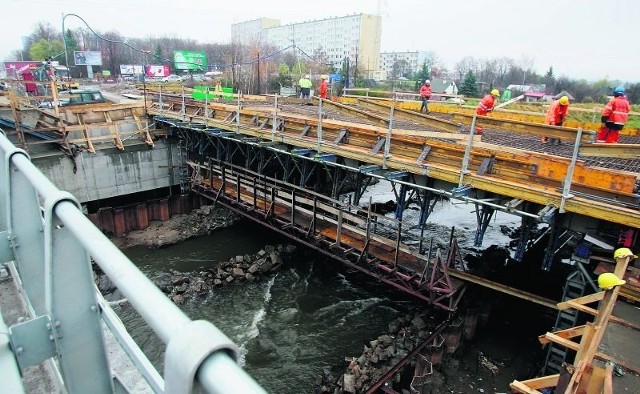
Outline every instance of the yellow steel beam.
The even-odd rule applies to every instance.
[[[336,110],[349,116],[357,118],[362,118],[366,120],[375,122],[386,126],[389,124],[389,120],[387,116],[381,116],[376,114],[372,114],[365,111],[342,104],[328,100],[323,100],[323,106],[335,109]],[[319,99],[314,97],[314,101],[319,101]]]
[[[503,109],[492,111],[491,117],[500,119],[515,120],[534,123],[545,123],[545,113],[540,113]],[[475,113],[475,108],[469,107],[454,107],[449,105],[435,104],[430,104],[430,110],[442,113],[451,113],[456,112],[465,114],[471,116]],[[585,130],[598,131],[601,126],[601,122],[595,122],[581,121],[573,119],[567,119],[564,123],[564,127],[577,128],[582,128]],[[627,126],[621,131],[621,135],[640,136],[640,129],[636,127]]]
[[[547,125],[539,123],[526,122],[513,120],[501,119],[496,118],[491,115],[489,116],[477,116],[476,121],[476,126],[488,127],[525,134],[543,136],[547,136],[551,138],[557,138],[570,141],[575,141],[577,130],[571,128]],[[461,113],[452,113],[452,121],[467,124],[471,124],[473,116]],[[595,131],[583,130],[581,140],[584,143],[589,143],[595,141]]]
[[[461,125],[456,123],[433,117],[405,109],[399,108],[398,103],[395,103],[394,113],[394,117],[397,117],[429,126],[442,131],[447,131],[452,133],[456,133],[460,131]],[[359,99],[358,104],[366,108],[386,113],[389,113],[391,107],[394,103],[374,101],[375,100]]]
[[[592,144],[582,144],[579,149],[578,157],[610,157],[632,159],[640,158],[640,144],[596,143]]]

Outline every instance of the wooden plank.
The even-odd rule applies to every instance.
[[[510,385],[511,389],[518,393],[527,394],[543,394],[539,391],[531,388],[524,384],[524,383],[517,381],[514,380]]]
[[[578,336],[582,335],[586,326],[582,325],[555,332],[553,334],[561,338],[568,339]],[[551,341],[545,334],[538,337],[540,343],[544,345],[550,343]]]
[[[574,299],[567,301],[558,303],[557,306],[559,310],[563,310],[568,309],[572,307],[571,305],[579,304],[581,305],[588,304],[593,302],[602,300],[604,294],[604,290],[599,292],[595,293]]]
[[[532,389],[536,389],[552,387],[556,387],[560,374],[552,374],[554,375],[549,375],[541,377],[531,379],[519,382]]]

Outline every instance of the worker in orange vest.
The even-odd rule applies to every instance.
[[[569,99],[566,95],[557,100],[553,101],[548,110],[546,116],[546,125],[562,126],[564,121],[568,115],[569,105]],[[560,140],[555,138],[550,139],[546,136],[541,137],[541,142],[544,143],[550,142],[552,144],[560,144]]]
[[[499,92],[497,89],[493,89],[489,94],[485,95],[478,105],[476,110],[476,114],[481,115],[486,115],[493,110],[495,102],[496,97],[499,97]]]
[[[327,81],[327,77],[326,75],[322,75],[319,87],[319,92],[320,98],[325,99],[327,98],[328,90]]]
[[[601,122],[604,124],[599,131],[597,138],[597,142],[616,143],[618,142],[619,134],[628,120],[628,115],[630,111],[630,106],[628,101],[625,96],[625,90],[623,86],[619,86],[614,89],[614,96],[607,104],[602,113]]]
[[[429,100],[432,93],[432,89],[430,85],[430,80],[426,79],[420,89],[419,93],[421,98],[422,103],[420,111],[422,113],[425,109],[425,113],[429,114],[428,105],[428,100]]]

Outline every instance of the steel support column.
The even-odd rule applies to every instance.
[[[476,203],[476,211],[477,227],[475,236],[474,241],[474,246],[481,246],[483,241],[484,236],[489,223],[493,216],[495,209],[486,205],[480,205]]]
[[[396,219],[401,221],[402,219],[405,206],[406,199],[407,187],[405,184],[401,184],[399,193],[396,196],[396,204],[395,217]]]
[[[513,259],[518,262],[522,262],[524,255],[528,248],[529,244],[530,237],[533,229],[537,227],[536,221],[532,218],[525,216],[521,217],[520,236]]]
[[[558,244],[558,240],[560,233],[560,228],[562,220],[562,216],[555,214],[549,225],[550,227],[548,244],[543,258],[542,266],[541,268],[545,271],[550,271],[551,267],[553,263],[557,248]]]
[[[429,190],[425,190],[422,197],[421,202],[420,212],[419,223],[420,228],[424,228],[429,216],[433,211],[435,204],[438,200],[434,194]]]

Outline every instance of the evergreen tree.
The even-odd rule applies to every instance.
[[[70,29],[67,29],[66,33],[65,34],[65,41],[67,54],[71,56],[68,57],[72,58],[73,54],[74,51],[78,51],[79,47],[77,41],[75,37]],[[67,65],[66,62],[66,58],[65,61],[65,65]],[[70,63],[73,65],[73,62]]]
[[[163,54],[161,45],[159,44],[158,43],[155,49],[153,57],[154,57],[154,63],[163,62],[165,61],[165,58]]]
[[[421,68],[416,75],[416,80],[415,89],[418,91],[423,81],[424,82],[426,80],[431,78],[431,70],[429,66],[427,64],[426,59],[423,63]]]
[[[556,81],[553,71],[553,67],[550,67],[543,79],[545,86],[545,93],[549,94],[553,94],[555,93],[555,89]]]
[[[464,79],[459,89],[459,93],[467,97],[477,97],[478,93],[476,81],[476,77],[472,71],[468,71],[466,74]]]

